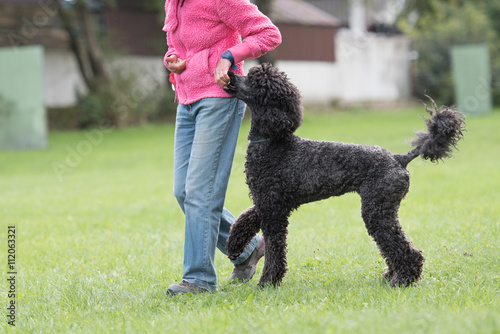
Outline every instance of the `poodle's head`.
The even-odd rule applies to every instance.
[[[280,72],[276,67],[266,63],[258,66],[252,67],[246,77],[229,72],[230,79],[230,83],[226,89],[227,92],[243,101],[248,105],[252,112],[252,130],[255,136],[278,139],[283,138],[293,133],[302,124],[302,109],[300,101],[300,92],[289,80],[284,72]]]

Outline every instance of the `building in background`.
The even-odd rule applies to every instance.
[[[324,104],[334,102],[344,105],[364,103],[394,103],[409,100],[411,93],[410,68],[409,52],[410,48],[410,38],[398,32],[394,25],[397,14],[397,9],[392,0],[372,0],[368,8],[363,0],[305,0],[308,4],[312,5],[337,18],[340,25],[334,37],[335,53],[335,62],[316,62],[306,65],[295,62],[279,62],[279,66],[288,73],[302,92],[305,103],[318,104]]]

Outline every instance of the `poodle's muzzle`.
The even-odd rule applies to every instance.
[[[224,90],[228,93],[243,101],[248,104],[252,102],[250,97],[252,97],[251,90],[247,76],[239,75],[232,72],[228,72],[228,76],[230,77],[230,82]]]

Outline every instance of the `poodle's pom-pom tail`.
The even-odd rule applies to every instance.
[[[433,99],[426,95],[433,105],[434,111],[425,105],[427,111],[432,117],[425,120],[429,132],[420,131],[415,133],[415,138],[409,143],[414,147],[416,147],[420,156],[433,162],[450,157],[456,147],[458,141],[463,138],[463,132],[465,132],[465,119],[464,115],[450,107],[444,107],[438,108]]]

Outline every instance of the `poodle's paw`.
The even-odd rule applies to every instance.
[[[242,245],[238,243],[236,238],[232,238],[231,235],[227,241],[226,248],[226,249],[228,256],[230,260],[235,260],[242,254],[244,250],[246,245]]]
[[[394,288],[401,287],[407,287],[411,285],[411,282],[406,280],[400,280],[396,278],[398,277],[395,277],[388,283],[390,287]]]
[[[386,281],[391,281],[393,279],[394,275],[394,274],[393,270],[389,269],[387,269],[382,275],[383,279],[388,280]]]
[[[405,266],[392,268],[392,277],[388,284],[392,287],[407,287],[418,282],[421,278],[422,274],[423,266],[425,260],[423,256],[421,251],[417,249],[413,249],[410,254],[405,260]]]
[[[231,260],[236,260],[242,253],[243,252],[237,249],[234,249],[228,246],[226,249],[228,254],[228,258]]]
[[[417,282],[419,279],[414,277],[410,277],[406,276],[407,277],[402,277],[396,274],[395,273],[393,277],[388,284],[390,286],[394,288],[399,287],[408,287]]]
[[[233,261],[237,259],[238,259],[241,254],[241,252],[237,253],[228,253],[228,258]]]
[[[258,284],[258,287],[262,288],[266,288],[268,287],[272,288],[276,288],[280,286],[281,282],[275,281],[274,281],[271,279],[268,280],[261,277],[261,278]]]
[[[276,288],[280,286],[282,282],[283,277],[279,277],[268,275],[267,275],[264,273],[261,277],[259,281],[258,286],[262,288],[267,287],[271,287]]]

